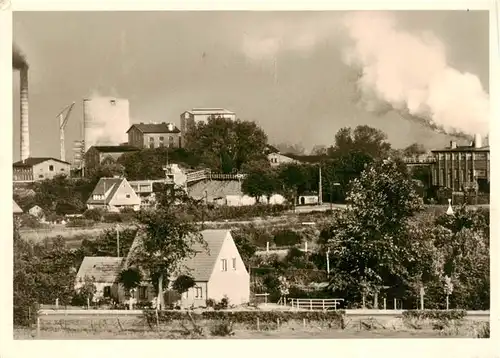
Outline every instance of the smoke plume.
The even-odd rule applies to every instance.
[[[357,12],[346,15],[343,24],[354,44],[344,52],[344,61],[349,65],[361,70],[357,82],[360,103],[368,110],[379,113],[394,110],[400,113],[403,117],[421,122],[429,127],[449,134],[474,133],[487,134],[489,121],[489,96],[484,90],[477,76],[469,73],[463,73],[451,67],[447,62],[445,47],[436,37],[429,33],[415,35],[399,30],[393,17],[386,13],[370,12],[371,13]]]
[[[100,96],[98,93],[94,93],[89,99],[85,105],[85,144],[87,148],[93,145],[118,145],[127,141],[128,137],[126,133],[130,126],[129,109],[129,104],[127,100],[111,97]]]
[[[13,44],[13,49],[12,54],[13,54],[12,58],[13,64],[13,68],[16,69],[20,70],[21,69],[25,69],[29,67],[27,62],[26,57],[24,54],[17,45]]]

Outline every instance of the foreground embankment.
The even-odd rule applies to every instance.
[[[112,311],[74,310],[70,311],[40,311],[38,326],[28,329],[15,329],[14,339],[125,339],[226,338],[391,338],[431,338],[435,337],[468,338],[485,338],[489,336],[489,312],[467,311],[384,311],[357,310],[337,311],[264,311],[260,310],[234,311],[159,311]]]

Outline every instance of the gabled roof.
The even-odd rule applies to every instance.
[[[230,230],[205,230],[201,231],[203,238],[207,244],[207,250],[198,243],[194,245],[193,249],[197,252],[194,257],[185,260],[182,264],[188,268],[188,273],[196,282],[205,282],[209,281],[212,272],[217,262],[217,259],[223,244],[228,234],[230,235]],[[134,241],[129,251],[127,258],[125,262],[125,266],[129,264],[134,253],[139,246],[141,246],[141,233],[138,232]]]
[[[180,133],[180,131],[176,126],[171,123],[161,122],[163,123],[138,123],[132,125],[127,131],[127,133],[134,127],[136,128],[143,133]],[[174,127],[171,129],[169,128],[169,124]]]
[[[193,277],[195,281],[202,282],[209,281],[211,275],[217,262],[217,259],[225,239],[230,234],[229,230],[214,229],[210,230],[204,230],[201,232],[204,240],[207,242],[208,252],[199,244],[197,244],[192,248],[198,252],[195,256],[189,259],[185,260],[184,265],[190,269],[189,274]]]
[[[108,203],[113,197],[120,186],[120,184],[126,179],[122,178],[100,178],[100,179],[86,203],[93,204],[101,204]],[[110,194],[105,199],[101,200],[94,200],[93,197],[95,195],[104,195],[111,189]]]
[[[478,152],[486,152],[490,151],[490,147],[489,146],[485,146],[478,148],[477,148],[472,145],[473,146],[458,146],[455,148],[451,148],[435,149],[431,151],[432,153],[443,152],[473,152],[471,151]]]
[[[16,214],[23,213],[23,211],[17,203],[13,200],[13,213]]]
[[[29,158],[28,158],[23,161],[18,161],[14,163],[13,164],[14,167],[31,167],[49,160],[53,160],[62,163],[69,165],[70,165],[70,163],[51,157],[31,157]]]
[[[133,146],[123,145],[119,145],[117,146],[92,146],[89,150],[93,148],[99,152],[102,153],[118,153],[125,152],[140,151],[140,148],[135,147]]]
[[[76,278],[77,281],[84,280],[85,276],[92,278],[94,278],[96,282],[113,283],[117,280],[122,267],[123,258],[113,257],[85,257],[78,271]]]

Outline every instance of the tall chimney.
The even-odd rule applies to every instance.
[[[474,139],[474,148],[481,148],[482,146],[481,135],[479,134],[475,134]]]
[[[20,121],[21,131],[20,152],[20,156],[22,161],[29,158],[30,154],[29,133],[29,113],[28,90],[28,70],[27,66],[20,69]]]
[[[450,149],[455,149],[457,148],[457,144],[456,141],[450,141]]]

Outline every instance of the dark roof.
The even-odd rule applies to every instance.
[[[267,144],[266,147],[266,154],[277,153],[281,152],[275,147],[271,145]]]
[[[201,245],[197,244],[192,248],[197,252],[195,256],[184,261],[183,264],[190,270],[189,274],[198,282],[208,282],[210,278],[215,266],[224,241],[230,232],[229,230],[221,230],[214,229],[212,230],[203,230],[201,233],[208,246],[208,251],[204,249]]]
[[[133,146],[123,145],[119,145],[117,146],[94,146],[90,147],[93,148],[102,153],[118,153],[125,152],[138,151],[141,149]]]
[[[282,155],[303,163],[319,163],[323,160],[327,159],[329,157],[326,155],[298,155],[290,153],[283,153]]]
[[[28,158],[23,161],[18,161],[14,163],[13,164],[14,167],[31,167],[49,160],[53,160],[62,163],[70,165],[70,163],[51,157],[32,157]]]
[[[458,146],[455,148],[450,148],[436,149],[432,150],[433,153],[438,152],[466,152],[473,151],[486,152],[490,151],[490,147],[489,146],[485,146],[478,148],[473,147],[475,146]]]
[[[193,248],[197,253],[192,258],[184,260],[182,264],[189,270],[188,274],[197,282],[208,282],[216,264],[217,264],[217,259],[222,248],[223,243],[230,233],[231,232],[228,230],[213,229],[215,230],[205,230],[201,231],[203,238],[207,244],[209,250],[207,250],[199,244],[195,244]],[[140,233],[138,233],[130,249],[125,262],[125,267],[127,266],[138,247],[142,245],[142,237]]]
[[[100,179],[89,198],[87,201],[88,204],[102,204],[108,202],[115,194],[124,178],[100,178]],[[111,187],[112,189],[109,196],[102,200],[94,200],[93,197],[95,195],[104,195],[106,191],[110,190]]]
[[[116,282],[120,271],[121,270],[123,258],[113,257],[84,257],[81,265],[78,271],[76,278],[77,281],[84,280],[85,276],[88,276],[90,278],[94,278],[96,282],[107,283],[112,283]]]
[[[178,126],[173,125],[173,130],[169,130],[169,123],[163,122],[161,123],[141,123],[137,124],[137,123],[132,125],[127,132],[127,133],[134,127],[136,128],[143,133],[180,133],[180,130],[176,127]]]

